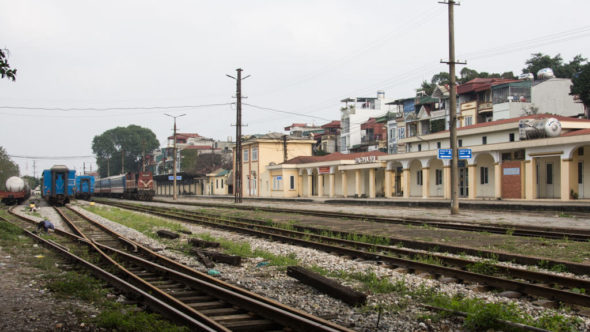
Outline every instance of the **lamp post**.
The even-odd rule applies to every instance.
[[[163,114],[170,117],[174,119],[174,123],[173,146],[173,200],[177,200],[177,175],[176,166],[177,160],[176,141],[176,118],[178,118],[186,115],[187,114],[183,114],[176,116],[171,115],[167,114]]]

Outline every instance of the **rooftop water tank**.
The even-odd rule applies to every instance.
[[[545,80],[546,79],[554,78],[555,76],[553,70],[550,68],[542,68],[544,69],[540,69],[537,73],[537,79]]]

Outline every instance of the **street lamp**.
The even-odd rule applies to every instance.
[[[174,119],[174,124],[173,145],[173,196],[173,200],[177,200],[177,177],[176,164],[177,160],[176,141],[176,118],[178,118],[186,115],[187,114],[183,114],[176,116],[171,115],[167,114],[163,114],[170,117]]]

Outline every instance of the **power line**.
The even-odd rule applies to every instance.
[[[258,106],[246,103],[242,104],[245,105],[258,109],[264,110],[281,113],[294,115],[298,116],[314,118],[327,121],[331,121],[332,120],[326,118],[300,113],[275,109],[266,107]]]
[[[81,156],[36,156],[16,155],[7,155],[12,158],[27,159],[51,160],[55,160],[76,159],[80,159],[95,158],[97,157],[93,155]]]
[[[199,108],[205,107],[226,106],[233,103],[215,103],[213,104],[187,105],[173,106],[145,106],[123,107],[106,107],[102,108],[88,107],[74,107],[70,108],[54,107],[38,107],[16,106],[0,106],[0,109],[8,109],[31,110],[58,111],[64,112],[81,111],[97,111],[101,112],[105,111],[124,110],[153,110],[176,109]]]

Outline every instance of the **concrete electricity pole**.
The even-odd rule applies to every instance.
[[[242,68],[236,69],[237,73],[237,78],[227,74],[225,75],[235,80],[236,80],[236,101],[237,99],[236,107],[237,111],[236,126],[236,145],[235,156],[236,164],[234,172],[235,181],[234,182],[234,189],[235,203],[242,203],[242,160],[241,137],[241,108],[242,104],[241,101],[242,97],[241,92],[241,81],[251,76],[249,75],[242,78],[241,76]]]
[[[451,203],[450,210],[451,214],[459,214],[458,189],[458,159],[457,136],[457,112],[456,87],[455,64],[464,64],[464,62],[455,62],[455,56],[454,33],[454,6],[458,4],[453,0],[438,2],[440,3],[448,5],[449,44],[449,58],[448,62],[440,61],[449,65],[450,85],[450,121],[449,125],[450,137],[450,147],[452,151],[451,168]]]
[[[174,116],[167,114],[164,115],[174,118],[173,145],[173,200],[177,200],[177,173],[176,166],[177,160],[176,139],[176,129],[177,131],[176,122],[176,118],[181,117],[186,115],[187,114],[183,114],[176,116]]]

